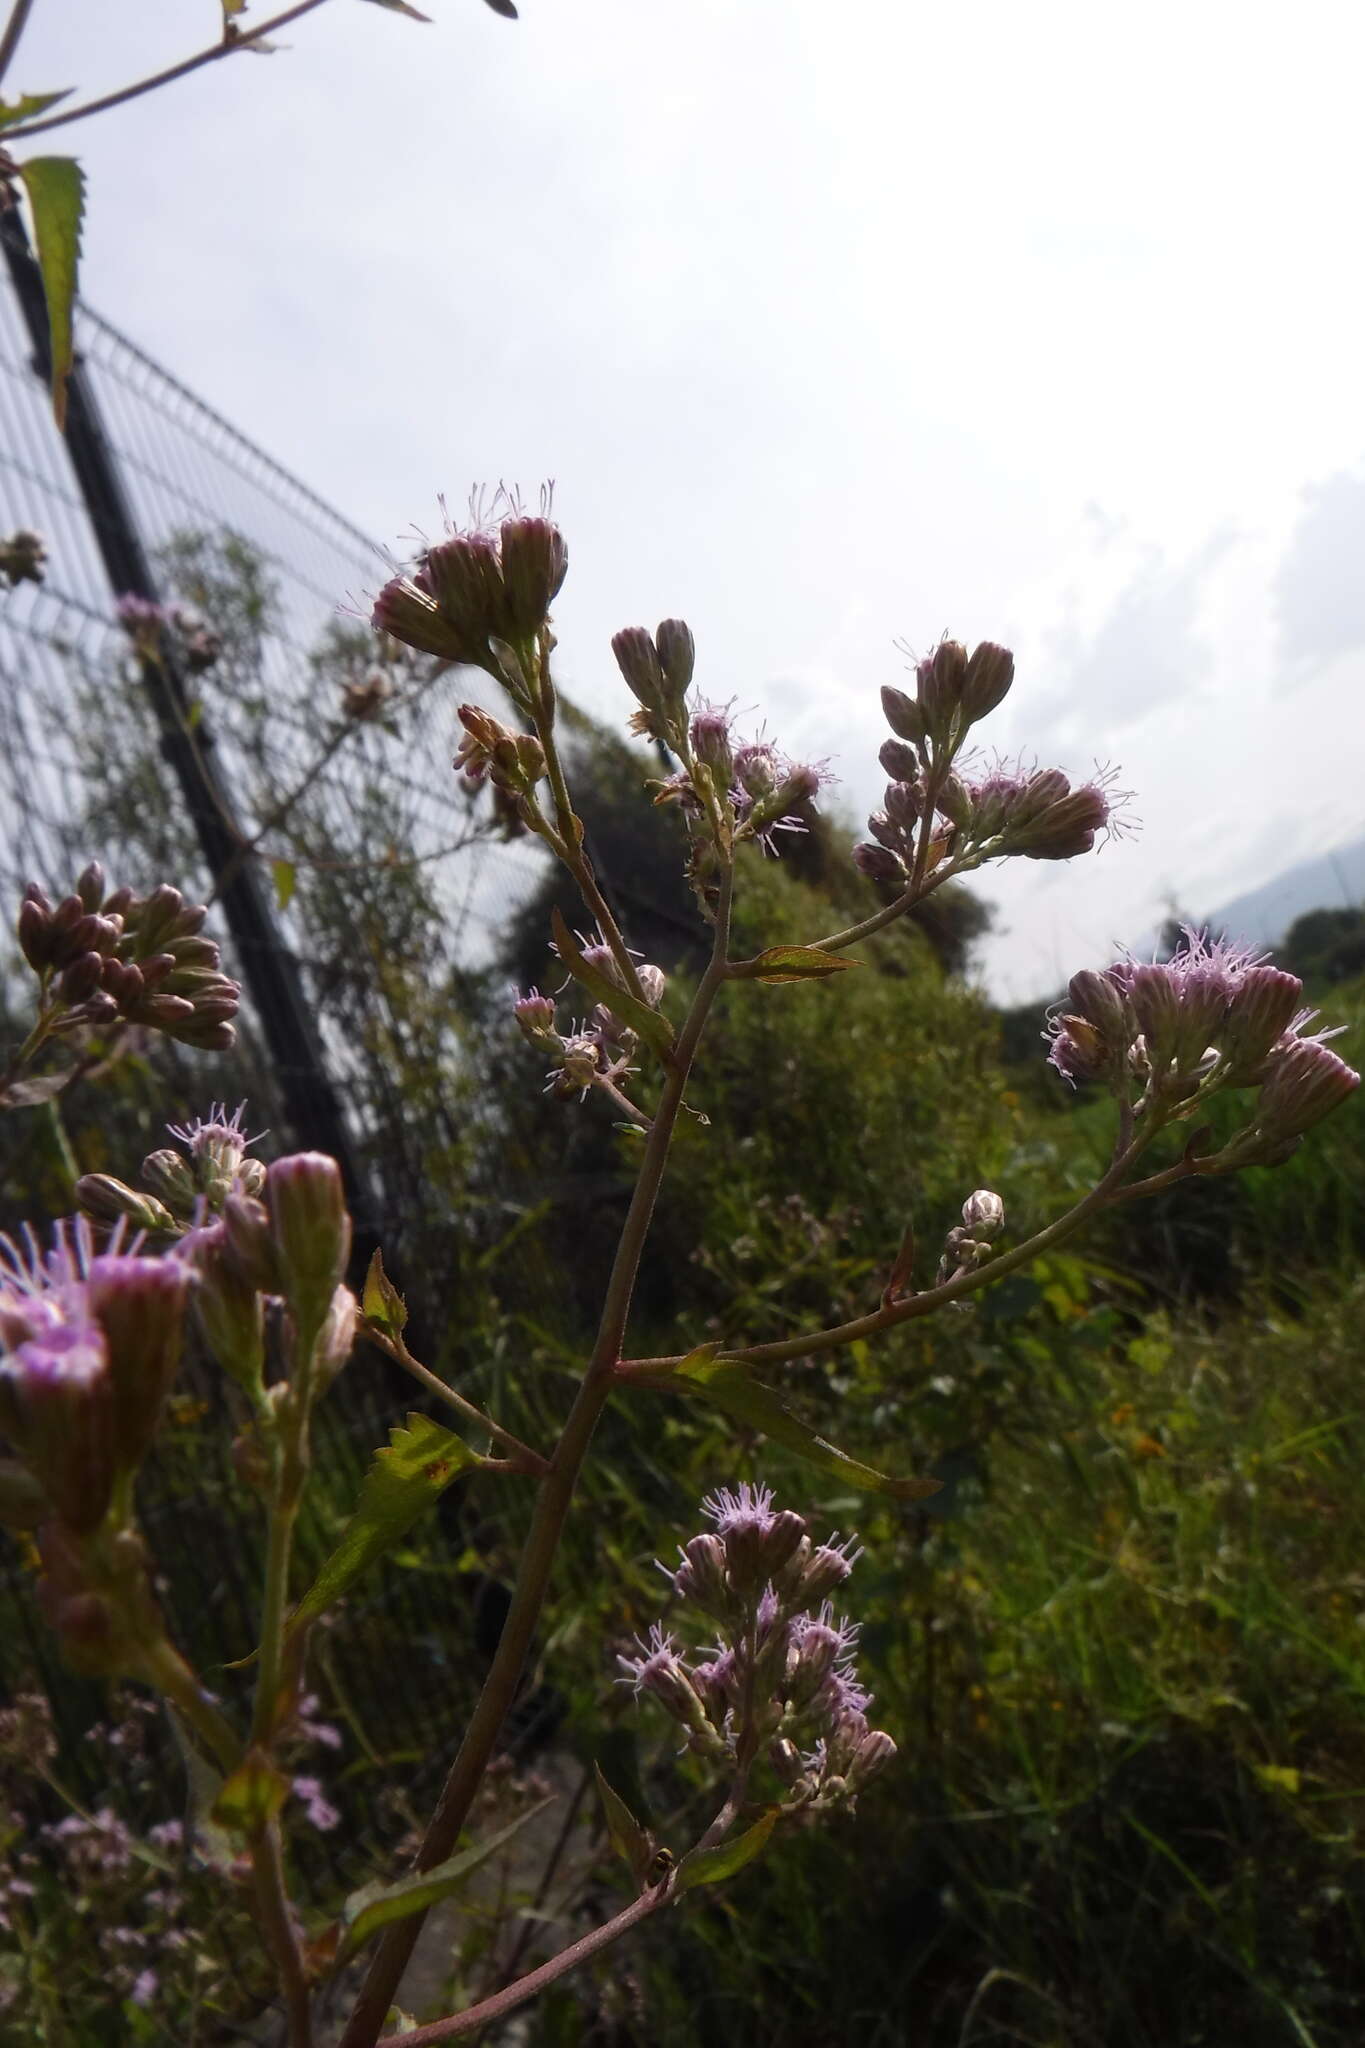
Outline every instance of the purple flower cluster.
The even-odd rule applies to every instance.
[[[534,988],[512,1000],[513,1017],[528,1043],[553,1059],[546,1083],[559,1096],[578,1094],[581,1100],[592,1086],[604,1081],[615,1087],[634,1070],[629,1063],[638,1043],[637,1034],[616,1015],[608,1002],[595,1004],[588,1018],[560,1033],[555,1001]],[[589,938],[578,935],[582,960],[608,981],[624,991],[626,984],[619,962],[599,933]],[[636,979],[645,1002],[657,1009],[666,989],[667,977],[657,965],[641,962],[636,967]]]
[[[413,572],[392,577],[376,598],[371,621],[375,629],[418,651],[455,664],[481,667],[501,682],[509,679],[500,648],[522,649],[535,640],[547,622],[550,607],[567,574],[568,551],[559,528],[548,516],[550,492],[543,493],[541,516],[524,515],[517,495],[501,486],[486,511],[479,493],[471,501],[470,526],[452,530],[443,540],[426,548]]]
[[[1275,1163],[1291,1154],[1303,1133],[1345,1099],[1359,1085],[1359,1076],[1326,1045],[1330,1032],[1308,1032],[1317,1014],[1301,1006],[1302,984],[1296,976],[1269,965],[1263,953],[1187,929],[1185,946],[1166,962],[1120,961],[1103,972],[1084,971],[1071,979],[1067,1001],[1048,1020],[1049,1061],[1068,1081],[1100,1080],[1126,1100],[1135,1083],[1141,1088],[1138,1113],[1185,1113],[1219,1087],[1258,1089],[1251,1123],[1219,1156],[1226,1164]]]
[[[263,1132],[248,1138],[242,1125],[247,1105],[243,1101],[229,1117],[225,1104],[212,1104],[208,1118],[167,1126],[169,1135],[178,1140],[189,1157],[170,1147],[150,1153],[142,1162],[143,1189],[136,1189],[109,1174],[89,1174],[77,1180],[75,1194],[82,1211],[99,1223],[114,1225],[123,1218],[135,1228],[165,1236],[181,1234],[203,1222],[205,1210],[220,1214],[229,1195],[259,1197],[267,1180],[265,1164],[246,1155]]]
[[[37,883],[27,885],[16,925],[21,947],[53,1007],[47,1031],[64,1032],[85,1025],[106,1027],[117,1019],[156,1030],[189,1045],[215,1051],[231,1049],[240,995],[239,984],[222,974],[219,946],[202,934],[207,908],[188,904],[179,890],[163,884],[141,899],[126,887],[107,893],[103,868],[93,860],[79,876],[73,891],[54,906]]]
[[[764,736],[742,742],[735,734],[730,709],[701,700],[692,709],[682,748],[684,767],[656,786],[656,801],[680,805],[691,829],[701,827],[716,805],[725,831],[737,842],[752,840],[770,854],[776,854],[775,832],[806,830],[799,807],[810,805],[831,778],[825,766],[794,761]]]
[[[868,1725],[871,1696],[859,1683],[855,1666],[858,1626],[836,1614],[828,1596],[844,1583],[861,1552],[852,1538],[815,1545],[800,1514],[774,1510],[771,1490],[746,1484],[717,1490],[702,1506],[714,1529],[694,1536],[681,1550],[677,1568],[662,1566],[677,1597],[720,1625],[720,1640],[703,1656],[688,1654],[659,1622],[637,1644],[637,1654],[617,1657],[624,1681],[655,1698],[685,1731],[687,1746],[706,1758],[743,1771],[762,1754],[785,1789],[787,1810],[809,1811],[846,1802],[896,1753],[892,1738]]]
[[[118,1477],[135,1469],[156,1432],[164,1399],[179,1366],[191,1274],[179,1259],[142,1257],[118,1224],[104,1251],[97,1255],[89,1221],[81,1217],[56,1225],[50,1250],[42,1251],[29,1231],[21,1243],[0,1237],[0,1426],[42,1492],[38,1521],[51,1516],[79,1537],[103,1523]]]

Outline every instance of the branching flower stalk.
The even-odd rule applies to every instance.
[[[561,1030],[557,1000],[534,990],[514,1000],[511,1022],[544,1061],[556,1099],[601,1100],[636,1132],[638,1167],[588,1359],[554,1446],[534,1449],[420,1363],[402,1336],[407,1311],[376,1257],[359,1302],[344,1283],[351,1232],[335,1162],[307,1152],[266,1166],[250,1156],[241,1113],[217,1107],[143,1162],[140,1188],[101,1172],[77,1181],[82,1219],[0,1252],[0,1425],[17,1455],[0,1467],[4,1519],[37,1530],[44,1605],[70,1659],[85,1671],[137,1678],[166,1697],[222,1779],[211,1812],[249,1862],[262,1938],[276,1969],[292,2048],[312,2048],[317,1950],[304,1946],[285,1877],[282,1751],[304,1710],[309,1627],[464,1466],[531,1482],[537,1499],[491,1667],[414,1862],[433,1874],[456,1850],[524,1675],[584,1461],[607,1400],[688,1391],[762,1428],[781,1414],[785,1441],[859,1485],[911,1500],[935,1491],[933,1480],[880,1474],[804,1431],[753,1369],[814,1359],[968,1298],[1066,1240],[1097,1212],[1188,1180],[1281,1163],[1359,1083],[1300,1004],[1301,984],[1248,950],[1192,932],[1174,959],[1077,973],[1046,1032],[1052,1066],[1114,1100],[1111,1163],[1082,1198],[1026,1241],[1007,1247],[1005,1200],[988,1187],[970,1192],[921,1286],[908,1228],[874,1308],[841,1324],[741,1346],[710,1341],[656,1359],[623,1356],[640,1262],[705,1031],[726,985],[836,979],[858,965],[849,952],[950,880],[996,858],[1073,859],[1120,826],[1107,775],[1075,787],[1060,771],[974,758],[968,737],[1012,687],[1008,650],[943,641],[914,666],[915,693],[885,690],[887,795],[853,861],[888,900],[842,933],[732,958],[731,915],[745,846],[775,856],[818,796],[826,771],[735,733],[729,711],[692,696],[695,644],[682,621],[618,633],[612,648],[638,707],[631,722],[680,764],[652,787],[683,821],[690,883],[713,928],[711,953],[681,1024],[669,1020],[663,970],[634,954],[593,873],[558,749],[550,608],[567,573],[567,550],[546,504],[532,517],[504,495],[465,531],[451,531],[378,595],[375,628],[422,654],[483,670],[505,687],[517,725],[467,703],[456,770],[558,858],[579,885],[589,930],[575,934],[556,911],[552,940],[580,1008]],[[799,1512],[776,1509],[766,1487],[719,1488],[703,1506],[710,1523],[665,1570],[671,1610],[619,1665],[638,1697],[661,1705],[720,1794],[711,1819],[681,1858],[663,1857],[611,1788],[601,1788],[611,1837],[631,1869],[636,1894],[615,1917],[487,1998],[405,2037],[432,2044],[476,2033],[697,1887],[725,1880],[765,1849],[772,1834],[849,1806],[896,1751],[855,1671],[858,1628],[833,1605],[859,1554],[854,1539],[816,1541]],[[267,1540],[254,1697],[241,1733],[169,1641],[132,1514],[133,1476],[153,1442],[189,1315],[228,1378],[243,1419],[233,1464],[262,1504]],[[10,1071],[27,1068],[48,1038],[118,1013],[212,1049],[230,1038],[234,998],[179,892],[108,896],[93,864],[58,906],[31,887],[19,912],[20,942],[39,983],[39,1021]],[[312,1415],[361,1331],[498,1454],[414,1415],[376,1460],[347,1536],[302,1599],[294,1582],[294,1533],[309,1477]],[[343,2048],[374,2048],[425,1917],[399,1887],[343,2036]],[[1218,1147],[1200,1117],[1223,1091],[1245,1098],[1245,1121]],[[702,1616],[715,1641],[701,1652],[684,1640],[688,1615]],[[346,1915],[321,1953],[349,1958]],[[1150,1156],[1175,1131],[1184,1140],[1177,1158]],[[355,1947],[370,1934],[356,1899]]]

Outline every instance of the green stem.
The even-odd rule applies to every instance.
[[[0,41],[0,83],[7,73],[35,0],[15,0]]]
[[[278,1821],[272,1821],[253,1842],[251,1852],[256,1901],[268,1945],[275,1960],[284,1995],[288,2024],[288,2048],[312,2048],[313,2040],[307,1979],[301,1948],[289,1908]]]
[[[508,1452],[514,1465],[532,1476],[542,1477],[549,1469],[548,1460],[492,1419],[413,1356],[400,1336],[394,1338],[370,1328],[367,1333],[372,1341],[423,1386],[428,1392],[451,1408],[465,1420],[479,1427]]]
[[[541,1488],[511,1602],[490,1670],[415,1863],[416,1870],[429,1869],[452,1854],[517,1688],[540,1615],[553,1563],[584,1458],[612,1386],[639,1266],[692,1062],[713,1003],[725,979],[733,876],[727,872],[722,884],[712,954],[682,1029],[643,1154],[637,1181],[615,1256],[595,1344]],[[419,1912],[394,1925],[381,1938],[340,2048],[373,2048],[426,1916]]]
[[[273,1734],[283,1662],[285,1623],[287,1613],[289,1569],[298,1500],[289,1496],[283,1478],[269,1517],[258,1672],[250,1741],[267,1748]]]
[[[554,734],[553,718],[538,701],[533,711],[534,724],[545,755],[547,774],[554,802],[559,839],[556,850],[572,876],[589,911],[595,919],[630,992],[642,1002],[646,1000],[638,978],[637,969],[614,916],[599,887],[592,867],[582,848],[582,824],[574,812]],[[541,683],[542,694],[553,691],[547,668]]]
[[[987,1261],[984,1265],[957,1273],[949,1281],[840,1325],[780,1340],[719,1352],[717,1363],[777,1364],[807,1357],[875,1336],[901,1323],[933,1313],[938,1308],[994,1283],[1069,1237],[1093,1213],[1126,1197],[1128,1190],[1118,1190],[1118,1180],[1154,1136],[1154,1132],[1138,1138],[1118,1156],[1094,1189],[1060,1218],[1018,1246]],[[686,1353],[674,1357],[630,1361],[615,1368],[620,1381],[649,1380],[679,1363]],[[1168,1184],[1164,1175],[1156,1178],[1161,1185]]]
[[[298,0],[295,4],[248,32],[241,33],[230,39],[224,38],[187,59],[125,87],[71,109],[12,127],[5,134],[6,146],[16,140],[62,126],[132,100],[188,74],[204,65],[250,47],[323,4],[325,0]]]

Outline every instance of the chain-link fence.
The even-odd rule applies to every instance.
[[[208,1099],[251,1089],[253,1125],[270,1124],[276,1141],[345,1152],[360,1237],[431,1221],[433,1148],[458,1151],[466,1114],[460,992],[493,957],[495,934],[543,872],[535,842],[503,840],[485,807],[462,796],[451,771],[461,697],[483,697],[489,685],[380,648],[361,615],[387,564],[368,538],[85,306],[76,310],[78,372],[65,441],[54,427],[34,320],[32,264],[9,222],[0,288],[0,534],[30,528],[46,545],[45,579],[0,592],[0,902],[8,928],[28,878],[60,896],[93,855],[112,879],[142,890],[165,880],[211,905],[227,968],[245,982],[237,1061],[156,1046],[157,1115],[205,1113]],[[336,1692],[362,1713],[380,1704],[385,1752],[405,1748],[438,1768],[466,1673],[470,1584],[415,1572],[385,1585],[325,1650]],[[260,1532],[225,1462],[186,1461],[172,1450],[139,1499],[150,1540],[217,1663],[250,1647]],[[36,1665],[72,1733],[97,1701],[64,1676],[34,1607],[32,1571],[18,1544],[0,1535],[0,1679]],[[406,1398],[370,1365],[344,1377],[322,1413],[327,1460],[345,1497]],[[63,1207],[44,1110],[7,1117],[0,1226]],[[147,1125],[86,1087],[68,1114],[89,1119],[81,1163],[135,1178],[137,1157],[118,1153],[112,1131],[147,1142]],[[0,937],[0,1036],[9,1034],[31,989],[11,943]],[[125,592],[161,605],[165,623],[146,641],[118,617]],[[194,1384],[221,1443],[232,1434],[221,1387]],[[430,1675],[450,1665],[449,1684],[414,1686],[397,1658],[398,1645]],[[335,1534],[335,1515],[303,1538],[316,1558]]]

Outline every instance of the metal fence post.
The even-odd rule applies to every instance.
[[[169,648],[158,659],[141,662],[142,677],[160,728],[162,751],[179,785],[223,911],[275,1072],[285,1112],[298,1143],[332,1154],[340,1164],[357,1230],[357,1247],[374,1241],[374,1214],[294,957],[284,940],[257,866],[240,855],[248,836],[237,824],[232,789],[203,716],[190,723],[191,702],[182,673]],[[65,439],[78,486],[112,593],[160,601],[152,569],[88,378],[78,357],[69,379]],[[34,371],[49,383],[52,362],[44,285],[19,212],[13,206],[0,215],[0,243],[33,348]]]

